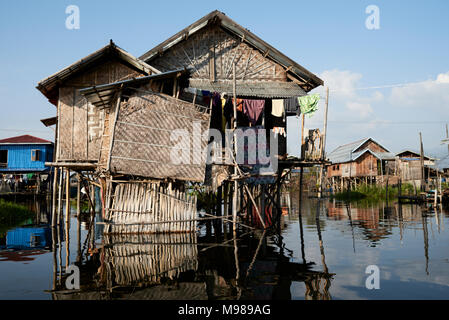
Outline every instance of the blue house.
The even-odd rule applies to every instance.
[[[0,174],[13,174],[36,173],[49,171],[50,168],[45,166],[45,162],[49,162],[53,161],[53,156],[54,146],[53,142],[32,136],[28,135],[23,135],[0,140]]]

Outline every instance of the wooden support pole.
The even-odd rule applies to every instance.
[[[57,225],[60,225],[61,216],[62,208],[62,199],[63,183],[63,179],[64,173],[63,168],[60,168],[58,191],[58,201],[57,220]]]
[[[235,158],[237,158],[237,137],[235,131],[237,127],[237,121],[236,90],[236,67],[234,62],[233,67],[233,98],[234,96],[233,103],[233,112],[234,116],[233,123],[234,134],[233,132],[234,138],[234,146]],[[234,233],[236,231],[237,211],[237,200],[238,186],[238,182],[236,179],[234,182],[234,186],[233,209],[233,229]],[[234,175],[237,176],[237,166],[235,166],[234,169]]]
[[[56,206],[57,190],[58,190],[57,185],[58,180],[57,179],[58,173],[58,169],[56,166],[53,171],[53,175],[52,194],[52,227],[55,227],[57,222],[57,218],[56,214],[57,214]]]
[[[70,219],[70,169],[68,168],[66,168],[66,186],[65,184],[66,192],[66,224],[68,224]]]
[[[420,156],[421,174],[421,191],[425,190],[425,179],[424,162],[424,153],[422,139],[422,135],[420,131],[419,135],[420,139]]]
[[[80,175],[78,172],[77,177],[77,200],[76,198],[77,204],[77,216],[79,217],[81,213],[81,205],[80,207],[81,199],[81,186]]]
[[[328,107],[329,91],[329,87],[326,87],[326,94],[325,107],[324,116],[323,131],[322,135],[321,152],[320,158],[322,162],[323,161],[325,160],[325,149],[326,139],[327,125]],[[322,164],[320,168],[320,175],[319,192],[318,197],[321,198],[322,196],[322,187],[324,176],[324,164]]]
[[[305,135],[304,137],[305,116],[303,113],[301,116],[302,121],[301,119],[301,159],[304,160],[305,156]]]

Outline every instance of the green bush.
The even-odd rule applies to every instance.
[[[25,207],[12,202],[8,202],[3,199],[0,199],[0,232],[3,232],[12,227],[22,224],[34,216],[34,213],[30,211]]]
[[[379,201],[381,200],[385,200],[386,196],[386,186],[370,185],[362,184],[354,190],[341,192],[334,195],[332,197],[338,200],[345,200],[354,201],[363,199]],[[397,186],[389,186],[388,191],[388,199],[391,200],[397,199],[399,191]],[[410,194],[414,194],[414,187],[410,184],[402,184],[401,191],[402,195]]]

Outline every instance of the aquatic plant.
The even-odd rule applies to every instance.
[[[367,199],[377,201],[385,200],[387,196],[386,186],[372,185],[363,184],[358,186],[353,190],[345,191],[337,193],[330,197],[338,200],[342,200],[357,201],[363,199]],[[397,199],[399,194],[399,190],[398,186],[390,186],[388,189],[388,199],[391,200]],[[414,194],[414,187],[410,184],[402,184],[401,191],[401,195],[407,195]]]

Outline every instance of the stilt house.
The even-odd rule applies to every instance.
[[[252,192],[261,192],[272,198],[257,211],[266,212],[262,207],[274,205],[273,186],[278,190],[286,169],[296,166],[321,163],[322,159],[306,162],[302,159],[286,159],[286,115],[299,113],[299,106],[285,102],[305,95],[311,90],[323,84],[322,80],[219,11],[213,11],[136,59],[112,43],[39,83],[38,88],[57,108],[56,159],[51,165],[80,171],[89,170],[97,177],[102,189],[106,220],[112,226],[105,231],[113,233],[125,232],[123,226],[135,232],[191,231],[195,227],[196,211],[196,200],[185,188],[192,184],[208,185],[211,190],[230,195],[229,182],[238,180],[239,207],[256,205]],[[241,150],[235,137],[237,130],[244,136]],[[268,184],[267,189],[253,191],[251,185]],[[167,227],[167,221],[177,221]],[[277,152],[272,152],[273,147],[279,148]]]

